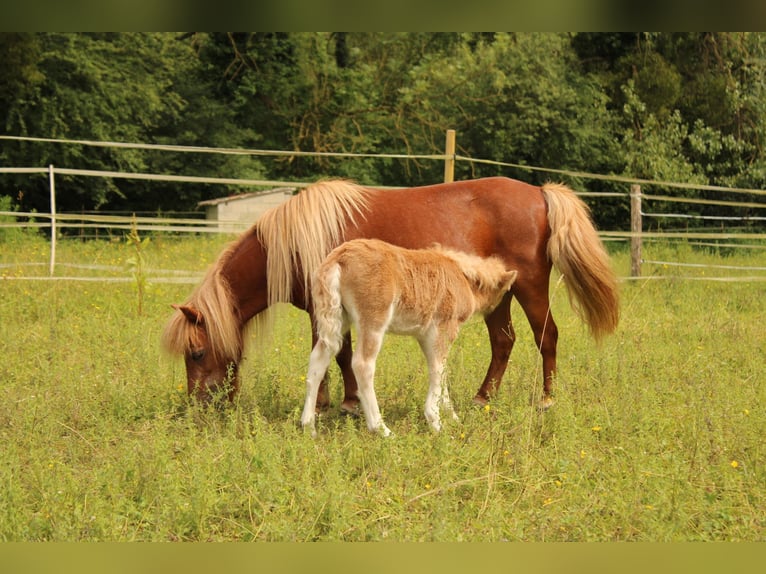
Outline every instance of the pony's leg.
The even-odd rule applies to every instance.
[[[389,436],[391,432],[384,422],[382,418],[374,389],[374,376],[377,356],[381,348],[384,331],[376,332],[364,332],[358,329],[359,337],[357,348],[352,357],[352,367],[358,383],[358,395],[369,431],[378,432],[384,436]]]
[[[355,416],[359,416],[359,411],[358,384],[352,366],[352,359],[353,355],[352,346],[351,333],[347,332],[344,338],[343,344],[340,351],[336,357],[336,361],[340,369],[344,385],[344,398],[340,406],[342,414],[347,414]]]
[[[317,397],[318,392],[321,382],[324,378],[332,358],[332,352],[322,341],[318,341],[311,352],[306,380],[306,397],[301,419],[301,424],[304,429],[310,430],[312,436],[316,438],[316,430],[315,426]]]
[[[510,308],[512,296],[507,294],[495,310],[485,316],[485,322],[488,332],[491,348],[491,361],[482,384],[473,400],[480,405],[484,405],[495,395],[505,373],[516,338],[511,319]]]
[[[556,372],[556,361],[558,334],[558,330],[550,309],[547,277],[545,282],[539,285],[531,285],[525,284],[516,292],[516,296],[527,317],[533,332],[536,344],[542,359],[543,389],[542,397],[538,405],[542,409],[546,409],[553,405],[552,390]]]

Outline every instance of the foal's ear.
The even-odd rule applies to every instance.
[[[188,306],[178,305],[174,304],[170,306],[183,313],[189,322],[196,325],[204,325],[204,318],[202,314],[197,310],[192,307]]]
[[[506,286],[506,289],[509,290],[516,279],[518,273],[517,270],[512,270],[504,273],[502,278],[501,283]]]

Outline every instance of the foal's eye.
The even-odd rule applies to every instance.
[[[204,356],[206,351],[202,350],[195,350],[197,351],[192,351],[190,355],[191,359],[196,362],[200,361]]]

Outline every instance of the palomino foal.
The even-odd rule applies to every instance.
[[[358,383],[358,394],[368,429],[388,436],[391,432],[382,420],[373,385],[376,360],[386,331],[416,337],[427,360],[429,372],[429,388],[425,404],[425,417],[436,432],[441,428],[439,409],[441,404],[457,420],[443,376],[447,355],[461,325],[473,315],[492,311],[511,287],[518,271],[508,271],[499,257],[484,258],[441,248],[410,250],[372,239],[358,239],[344,243],[332,251],[319,267],[312,283],[313,308],[318,338],[310,356],[307,380],[307,391],[301,424],[315,436],[316,400],[319,386],[332,360],[341,348],[344,336],[353,324],[358,339],[352,360],[352,367]]]

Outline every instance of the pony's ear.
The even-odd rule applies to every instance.
[[[502,278],[501,283],[506,286],[506,289],[509,290],[516,279],[518,272],[517,270],[511,270],[504,273]]]
[[[204,325],[204,318],[202,314],[197,310],[192,307],[188,306],[179,305],[173,304],[172,307],[177,310],[183,313],[189,322],[196,325]]]

